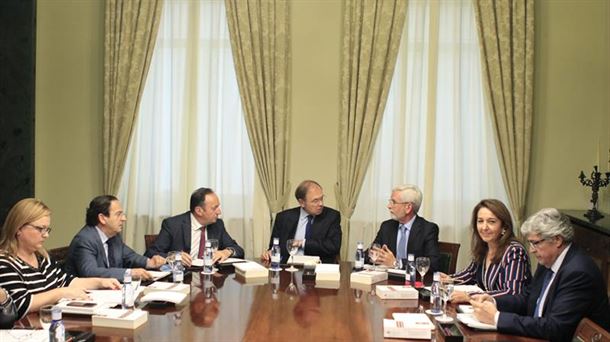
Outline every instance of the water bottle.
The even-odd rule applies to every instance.
[[[213,252],[210,241],[206,241],[205,244],[204,261],[203,272],[209,274],[213,273]]]
[[[271,269],[275,270],[279,270],[280,268],[281,253],[279,245],[279,238],[273,238],[273,245],[271,251]]]
[[[431,293],[430,297],[431,305],[431,312],[434,314],[440,314],[442,310],[441,293],[440,276],[440,272],[435,272],[433,276],[433,282],[431,288]]]
[[[175,256],[175,260],[173,264],[172,270],[173,282],[176,283],[181,283],[183,282],[184,274],[184,267],[181,261],[181,252],[176,252]]]
[[[410,280],[410,284],[415,287],[416,283],[416,270],[415,259],[414,254],[408,254],[406,271],[409,275]]]
[[[364,262],[365,258],[363,249],[363,245],[362,241],[357,243],[357,248],[355,258],[355,268],[358,272],[364,268]]]
[[[124,273],[123,281],[122,296],[122,308],[124,309],[133,308],[135,299],[134,296],[134,288],[132,284],[132,280],[131,269],[126,269]]]
[[[55,305],[52,309],[52,321],[51,325],[49,329],[49,342],[65,342],[65,328],[62,319],[62,313],[60,308]]]

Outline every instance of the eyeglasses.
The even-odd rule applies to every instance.
[[[397,202],[392,199],[389,199],[388,202],[388,204],[394,206],[392,205],[401,204],[407,204],[411,202]]]
[[[531,248],[538,249],[540,243],[546,240],[547,240],[547,238],[543,238],[535,241],[528,240],[529,245]]]
[[[44,227],[38,226],[31,224],[26,224],[26,226],[29,226],[35,228],[41,234],[46,234],[44,233],[50,234],[52,230],[52,228],[50,227]]]

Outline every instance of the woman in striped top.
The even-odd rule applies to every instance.
[[[456,284],[476,284],[487,293],[493,296],[508,294],[518,294],[522,293],[531,280],[531,272],[528,254],[522,244],[518,242],[514,234],[512,221],[509,211],[501,201],[493,199],[485,199],[478,203],[473,210],[471,223],[472,231],[472,251],[473,259],[469,266],[462,271],[450,276],[442,275],[443,278],[452,278]],[[454,291],[451,300],[456,303],[469,302],[469,296],[466,292]]]
[[[9,292],[17,308],[19,319],[30,312],[36,312],[41,306],[56,303],[60,298],[75,299],[87,299],[86,289],[102,288],[119,289],[121,284],[115,279],[101,278],[75,278],[65,273],[50,258],[43,245],[51,230],[50,225],[50,210],[41,200],[29,198],[20,201],[11,208],[0,233],[0,286]]]

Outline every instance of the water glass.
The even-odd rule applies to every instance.
[[[430,258],[428,257],[417,257],[415,263],[416,261],[416,268],[421,277],[422,285],[423,286],[425,286],[424,277],[430,267]]]
[[[48,331],[50,327],[52,322],[52,310],[54,306],[52,305],[45,305],[39,308],[39,317],[40,323],[43,329]]]

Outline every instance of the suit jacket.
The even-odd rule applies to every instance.
[[[576,246],[572,245],[565,256],[564,260],[548,290],[543,310],[542,317],[533,317],[536,303],[541,291],[544,278],[549,269],[540,265],[537,270],[531,285],[522,295],[509,295],[496,297],[497,306],[500,311],[497,327],[500,332],[546,339],[553,341],[571,341],[573,335],[580,320],[584,317],[589,318],[607,330],[610,330],[610,313],[605,285],[600,271],[591,258],[580,251]]]
[[[64,267],[66,272],[79,277],[94,277],[115,278],[122,282],[124,274],[126,268],[146,268],[147,257],[138,254],[129,247],[123,242],[120,234],[113,237],[108,240],[108,249],[112,249],[115,267],[110,268],[107,260],[106,255],[102,241],[95,226],[84,226],[73,239],[69,247],[68,256]]]
[[[407,253],[415,255],[415,258],[422,256],[430,257],[430,272],[438,271],[440,264],[440,255],[438,243],[439,228],[436,224],[428,221],[417,215],[410,230],[407,246]],[[382,223],[374,242],[382,246],[385,244],[392,252],[396,256],[396,249],[399,221],[391,219]],[[368,253],[365,253],[366,257],[368,261]]]
[[[160,255],[164,257],[171,251],[183,251],[187,253],[191,253],[191,215],[190,211],[182,214],[167,218],[163,220],[161,229],[159,234],[153,245],[146,251],[145,255],[151,257],[154,255]],[[207,239],[216,239],[220,242],[218,249],[221,250],[230,247],[235,251],[234,257],[239,258],[244,258],[244,250],[231,237],[226,230],[222,220],[218,219],[215,223],[207,226]]]
[[[336,263],[336,258],[340,251],[342,234],[340,224],[341,219],[338,211],[324,206],[322,213],[315,217],[311,229],[312,229],[311,238],[306,239],[304,254],[307,255],[319,256],[323,263]],[[277,214],[270,239],[269,248],[271,248],[274,237],[278,237],[280,241],[280,246],[282,259],[282,263],[287,262],[289,255],[286,246],[287,240],[294,238],[297,229],[300,212],[301,207],[296,207],[281,212]]]

